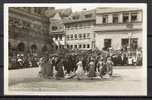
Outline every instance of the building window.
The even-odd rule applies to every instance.
[[[87,48],[90,48],[90,46],[91,45],[87,44]]]
[[[73,39],[73,34],[71,34],[71,39]]]
[[[34,43],[31,47],[32,54],[33,52],[34,54],[37,50],[37,47]]]
[[[77,34],[75,34],[75,39],[77,39]]]
[[[113,21],[114,25],[116,23],[118,23],[118,14],[114,14],[113,17]]]
[[[92,16],[92,14],[89,14],[85,15],[85,18],[91,18]]]
[[[108,15],[104,15],[103,18],[103,24],[109,23],[108,22]]]
[[[111,48],[111,39],[104,39],[104,50],[107,50],[110,46]]]
[[[79,48],[81,48],[81,44],[80,43]]]
[[[84,44],[83,47],[84,48],[87,46]]]
[[[71,45],[71,50],[73,47],[73,45]]]
[[[125,23],[129,22],[129,13],[124,13],[123,16],[123,22]]]
[[[22,53],[25,49],[25,44],[21,42],[21,44],[20,42],[17,46],[17,50],[19,51],[22,51]]]
[[[67,45],[67,48],[69,48],[69,45]]]
[[[83,38],[82,37],[82,34],[79,34],[79,39]]]
[[[138,39],[136,38],[131,38],[130,43],[131,44],[130,47],[132,50],[137,50],[138,46]]]
[[[131,13],[131,22],[136,22],[137,20],[137,13]]]
[[[75,48],[77,48],[77,45],[75,45]]]
[[[83,36],[84,40],[86,38],[86,34],[84,32]]]
[[[130,49],[132,50],[136,50],[138,47],[138,39],[136,38],[131,38],[130,41]],[[127,48],[129,45],[129,39],[127,38],[124,39],[123,38],[121,44],[123,49],[126,50],[127,50]]]
[[[126,51],[129,43],[129,39],[127,38],[123,39],[122,38],[121,43],[122,49]]]
[[[57,30],[57,26],[52,26],[52,31],[56,31]]]
[[[72,19],[74,20],[78,20],[79,18],[79,16],[73,16]]]

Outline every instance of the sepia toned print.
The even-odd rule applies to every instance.
[[[39,6],[36,4],[5,4],[5,17],[4,28],[5,32],[4,37],[5,42],[4,45],[6,50],[4,55],[4,64],[5,68],[4,73],[4,82],[5,86],[4,91],[6,95],[84,95],[88,96],[95,95],[99,96],[110,95],[108,96],[117,95],[125,95],[129,96],[136,95],[147,95],[147,51],[146,42],[147,38],[146,23],[146,4],[79,4],[40,4]]]

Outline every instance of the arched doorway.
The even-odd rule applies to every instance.
[[[20,52],[24,52],[25,50],[25,44],[21,42],[21,44],[20,42],[17,46],[17,50]]]
[[[31,44],[31,49],[32,53],[38,52],[37,51],[37,47],[34,43],[32,46]]]

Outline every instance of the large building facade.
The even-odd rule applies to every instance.
[[[128,47],[134,50],[138,48],[141,48],[143,44],[142,43],[142,39],[143,35],[142,30],[142,10],[140,9],[130,8],[132,9],[126,8],[97,8],[96,11],[96,21],[95,38],[95,43],[97,48],[101,49],[105,49],[109,47],[111,47],[116,50],[123,48],[128,48]]]
[[[44,11],[48,8],[30,7],[10,7],[9,10],[9,50],[11,55],[21,52],[22,53],[31,53],[36,54],[45,51],[47,48],[47,43],[46,43],[48,35],[48,28],[49,23],[48,19],[44,16]]]
[[[131,48],[129,49],[135,50],[138,48],[142,48],[142,34],[143,36],[142,29],[142,10],[137,8],[95,8],[97,9],[89,10],[85,10],[77,12],[72,13],[71,15],[63,19],[62,18],[65,28],[65,44],[67,48],[83,50],[87,50],[91,49],[96,48],[100,50],[105,50],[109,48],[113,48],[115,50],[126,49]]]
[[[17,51],[18,52],[26,52],[39,53],[48,50],[48,45],[51,46],[52,50],[56,49],[67,48],[75,50],[79,49],[80,50],[89,50],[95,48],[101,50],[111,48],[111,47],[116,50],[123,48],[124,49],[131,48],[135,50],[138,48],[142,48],[142,34],[143,36],[142,29],[142,10],[137,8],[98,8],[90,10],[83,9],[82,11],[72,12],[72,9],[56,9],[53,7],[46,8],[46,7],[15,7],[9,8],[9,50],[13,52]]]
[[[72,13],[68,18],[64,19],[65,30],[66,36],[66,42],[67,48],[83,50],[88,50],[92,48],[94,48],[95,44],[94,43],[94,29],[96,21],[95,13],[95,9],[93,10],[86,11],[86,10],[79,12]]]

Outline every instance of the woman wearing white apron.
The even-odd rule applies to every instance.
[[[79,60],[77,64],[78,68],[77,66],[76,75],[78,80],[82,79],[84,75],[84,72],[82,64],[82,60]]]
[[[42,57],[41,57],[38,63],[39,69],[39,76],[42,77],[43,77],[45,73],[44,68],[43,64],[44,66],[44,59],[46,58]]]

